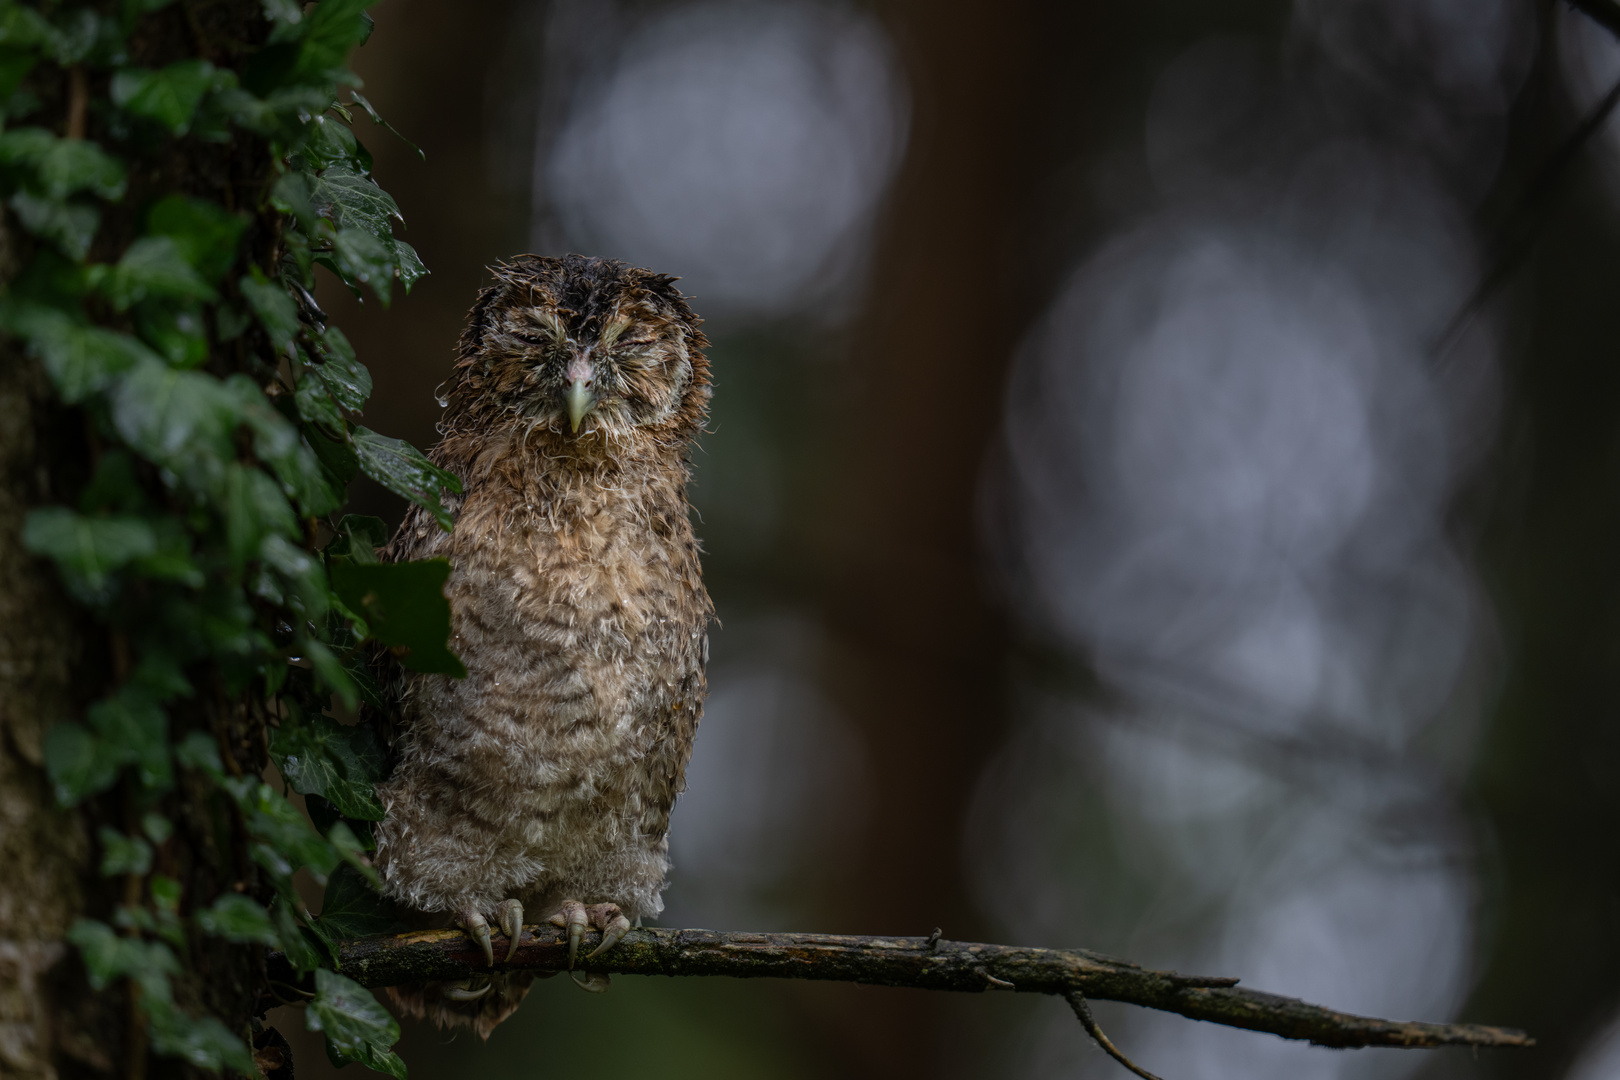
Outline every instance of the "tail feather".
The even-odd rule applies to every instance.
[[[516,1011],[538,974],[533,971],[488,975],[489,990],[478,999],[469,1001],[452,999],[444,994],[447,989],[466,987],[464,982],[413,983],[388,988],[388,994],[399,1014],[410,1019],[431,1021],[441,1029],[470,1028],[486,1041],[495,1027]]]

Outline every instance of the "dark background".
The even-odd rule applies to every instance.
[[[1565,5],[1498,0],[1068,3],[707,3],[386,1],[356,62],[370,100],[427,155],[357,121],[431,275],[387,312],[324,283],[319,296],[377,378],[368,426],[428,446],[457,331],[490,263],[527,250],[618,256],[678,275],[708,321],[718,393],[692,491],[720,622],[690,792],[676,809],[666,925],[904,934],[1092,948],[1380,1015],[1519,1025],[1539,1039],[1533,1052],[1330,1052],[1103,1004],[1098,1019],[1140,1065],[1169,1077],[1619,1076],[1620,892],[1615,853],[1620,763],[1620,303],[1620,134],[1609,124],[1561,168],[1558,147],[1620,72],[1620,48]],[[400,1048],[415,1076],[1118,1076],[1057,1000],[820,985],[619,978],[604,998],[545,982],[487,1044],[409,1027]],[[356,490],[357,510],[400,515],[379,490]],[[316,1043],[304,1042],[301,1075],[326,1069]]]

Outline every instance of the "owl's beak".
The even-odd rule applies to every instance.
[[[570,361],[567,371],[567,376],[570,382],[565,397],[572,432],[577,433],[584,417],[594,406],[596,399],[594,388],[594,373],[590,360],[591,348],[586,348],[581,354],[577,355]]]

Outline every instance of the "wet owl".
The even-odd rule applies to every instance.
[[[525,918],[567,927],[572,963],[588,924],[604,932],[599,952],[614,945],[634,921],[662,910],[669,815],[684,780],[706,689],[707,628],[712,614],[687,504],[688,453],[705,420],[711,389],[700,323],[671,278],[603,258],[528,256],[500,265],[472,309],[445,392],[448,403],[430,459],[462,480],[463,493],[448,498],[455,528],[447,533],[421,508],[411,510],[385,554],[392,559],[448,558],[453,647],[468,669],[464,679],[396,671],[395,770],[378,791],[387,813],[377,830],[376,864],[389,897],[425,922],[458,925],[477,938],[494,966],[493,926],[514,950]],[[393,997],[406,1013],[487,1033],[517,1006],[534,975],[498,973],[463,983],[397,987]],[[605,987],[606,976],[574,973],[587,989]]]

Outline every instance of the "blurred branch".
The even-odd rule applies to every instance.
[[[1372,1046],[1422,1048],[1446,1046],[1525,1047],[1534,1043],[1523,1031],[1481,1025],[1391,1021],[1339,1012],[1294,999],[1236,987],[1236,978],[1193,976],[1150,969],[1092,952],[953,942],[937,938],[747,933],[647,928],[632,930],[618,946],[588,964],[589,971],[612,974],[794,978],[965,992],[996,990],[1063,995],[1085,1022],[1084,999],[1120,1001],[1214,1023],[1340,1048]],[[341,942],[338,970],[366,987],[461,981],[491,972],[478,945],[460,930],[433,930]],[[513,960],[492,970],[554,972],[568,969],[564,931],[545,925],[526,927]],[[280,953],[270,955],[270,979],[295,986],[299,981]],[[582,956],[601,936],[589,932]]]

